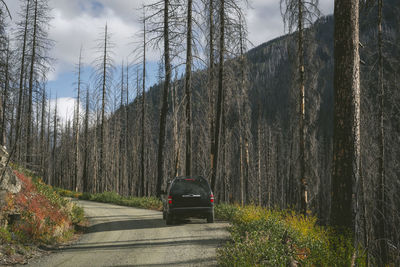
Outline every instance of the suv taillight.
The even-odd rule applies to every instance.
[[[213,203],[214,201],[214,196],[212,193],[210,196],[210,202]]]
[[[172,196],[168,196],[168,204],[172,204]]]

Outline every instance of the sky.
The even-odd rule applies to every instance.
[[[96,56],[95,50],[97,41],[101,38],[106,22],[112,35],[114,63],[120,67],[123,61],[131,61],[129,57],[134,48],[135,34],[142,28],[139,19],[141,14],[140,7],[144,4],[148,4],[156,1],[150,0],[48,0],[52,9],[51,14],[53,18],[50,23],[49,38],[55,41],[55,45],[50,55],[56,59],[53,70],[48,76],[49,82],[47,86],[51,92],[51,98],[58,98],[60,116],[71,117],[76,93],[74,82],[76,78],[75,71],[79,56],[80,48],[83,47],[83,61],[85,65],[83,79],[89,80],[92,69],[93,62]],[[248,0],[250,5],[246,11],[249,35],[249,39],[253,46],[257,46],[284,34],[285,30],[280,11],[280,0]],[[157,80],[157,66],[160,56],[157,52],[148,51],[148,57],[147,74],[148,84],[152,86]],[[21,0],[5,0],[13,17],[11,24],[20,20],[19,13]],[[319,6],[323,15],[333,14],[333,0],[319,0]],[[56,103],[53,99],[50,103]]]

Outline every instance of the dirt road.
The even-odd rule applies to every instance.
[[[229,237],[226,228],[227,224],[218,222],[208,225],[204,220],[194,219],[172,226],[166,226],[161,212],[126,207],[86,201],[79,201],[79,205],[83,206],[90,222],[90,226],[87,233],[76,244],[63,249],[43,258],[31,262],[27,265],[40,267],[49,266],[216,266],[216,247]]]

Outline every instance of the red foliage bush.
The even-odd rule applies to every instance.
[[[39,193],[31,179],[18,171],[14,171],[17,176],[22,182],[22,188],[20,192],[13,196],[13,209],[21,214],[21,220],[16,223],[12,226],[14,232],[18,233],[23,237],[36,242],[43,242],[47,243],[61,239],[63,234],[71,228],[71,223],[65,211],[61,210],[59,206],[51,203],[51,201],[43,195]]]

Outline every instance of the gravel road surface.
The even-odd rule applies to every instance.
[[[226,230],[227,223],[217,222],[209,225],[202,219],[192,219],[168,227],[162,219],[162,212],[120,206],[79,200],[78,204],[84,208],[90,222],[90,226],[88,230],[76,244],[69,246],[49,255],[29,263],[28,265],[41,267],[50,266],[169,266],[216,266],[216,248],[230,236]]]

